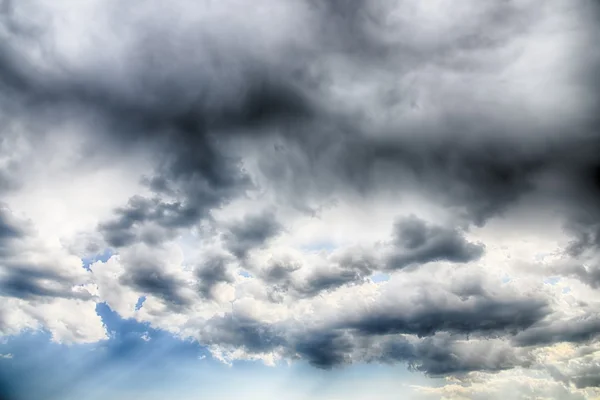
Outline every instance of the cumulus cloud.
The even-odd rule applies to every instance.
[[[262,214],[245,216],[244,220],[232,223],[228,230],[225,238],[227,247],[232,253],[241,258],[245,256],[248,251],[256,247],[260,247],[270,238],[277,235],[283,228],[272,213],[264,212]]]
[[[31,223],[14,215],[6,205],[2,205],[0,212],[0,223],[2,234],[0,238],[0,295],[4,300],[0,312],[0,330],[4,334],[15,334],[25,328],[34,329],[41,327],[48,329],[56,341],[79,342],[92,342],[106,338],[100,319],[95,312],[95,290],[90,278],[82,266],[81,260],[70,255],[62,249],[55,247],[38,237]],[[86,325],[79,328],[72,318],[77,314]],[[78,307],[78,312],[72,314],[66,309],[69,305]]]
[[[600,54],[594,51],[599,7],[587,0],[540,2],[527,0],[486,2],[348,1],[173,2],[168,8],[159,1],[64,3],[28,0],[0,2],[0,118],[7,123],[0,137],[0,195],[7,198],[0,211],[0,313],[0,332],[6,336],[27,329],[48,329],[59,342],[94,342],[107,336],[94,306],[103,302],[120,315],[204,344],[220,360],[303,360],[323,369],[355,363],[403,363],[428,375],[458,377],[464,381],[421,392],[460,397],[488,396],[487,387],[505,393],[501,378],[485,388],[476,379],[519,369],[547,374],[520,380],[524,388],[550,378],[555,386],[542,393],[588,396],[587,388],[597,387],[597,361],[591,353],[576,353],[597,346],[599,327],[600,134],[597,116]],[[573,364],[548,356],[559,345],[573,346]],[[545,228],[533,226],[547,220],[565,228],[550,245]],[[57,218],[35,206],[37,199],[53,198]],[[527,241],[525,230],[551,248],[545,253]],[[105,252],[111,256],[85,265],[83,260]],[[374,273],[387,278],[375,283]]]
[[[464,239],[459,232],[454,229],[427,226],[425,222],[412,216],[398,221],[395,226],[394,244],[399,250],[388,260],[388,264],[393,270],[413,264],[419,265],[434,261],[446,260],[451,262],[462,263],[473,261],[480,257],[483,252],[483,245],[471,243]]]

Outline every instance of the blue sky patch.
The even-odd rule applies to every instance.
[[[89,271],[92,264],[99,261],[102,262],[106,262],[114,254],[110,249],[106,249],[102,252],[94,255],[90,257],[86,257],[82,258],[83,266],[85,269]]]

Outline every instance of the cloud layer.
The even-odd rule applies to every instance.
[[[172,2],[168,7],[159,1],[56,3],[0,1],[0,199],[0,334],[13,335],[27,329],[47,330],[56,342],[93,343],[108,337],[95,306],[103,302],[120,315],[205,345],[220,360],[304,361],[325,369],[358,363],[403,363],[428,375],[456,379],[442,388],[422,388],[423,394],[476,398],[490,388],[506,394],[503,378],[522,370],[531,382],[550,381],[554,392],[586,397],[597,393],[600,266],[600,124],[597,117],[600,55],[593,45],[598,35],[598,6],[587,0],[544,2],[526,0],[481,2],[349,1]],[[95,256],[108,252],[110,258],[93,262]]]

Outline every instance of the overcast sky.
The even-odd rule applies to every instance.
[[[0,400],[261,399],[591,399],[600,397],[600,10],[595,0],[194,0],[59,0],[0,0]]]

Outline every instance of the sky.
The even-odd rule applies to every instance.
[[[0,400],[265,399],[368,400],[491,399],[600,399],[600,46],[600,7],[595,0],[253,0],[85,0],[0,0]]]

